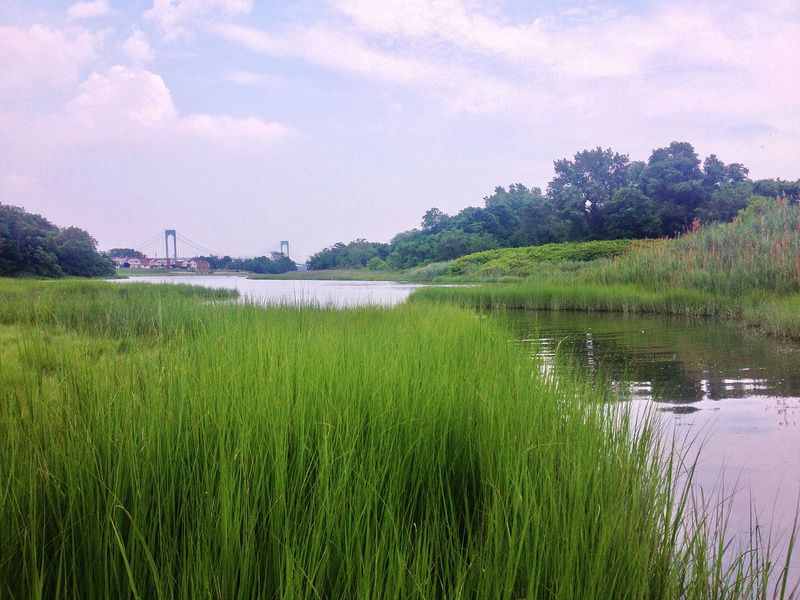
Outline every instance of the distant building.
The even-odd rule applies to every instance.
[[[154,269],[161,269],[172,268],[196,271],[209,271],[211,267],[208,261],[200,259],[183,259],[151,258],[145,257],[141,258],[133,257],[112,257],[112,260],[115,264],[117,268]]]
[[[199,259],[192,259],[189,263],[189,268],[193,270],[200,271],[206,271],[210,270],[211,266],[209,262],[205,260]]]
[[[174,261],[163,258],[155,258],[150,260],[150,268],[156,269],[159,268],[167,268],[169,264],[173,263]]]
[[[146,257],[142,258],[134,257],[112,257],[112,260],[118,268],[140,268],[147,269],[151,267],[151,259]]]

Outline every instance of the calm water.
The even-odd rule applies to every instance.
[[[195,285],[213,288],[236,289],[240,292],[241,298],[263,303],[294,303],[345,306],[374,305],[390,306],[403,302],[418,285],[405,283],[372,281],[329,281],[307,280],[249,280],[244,277],[187,275],[188,276],[155,276],[133,277],[115,282],[178,283]]]
[[[800,496],[800,345],[767,337],[727,324],[701,320],[560,312],[518,312],[508,316],[515,336],[551,369],[574,368],[601,386],[610,384],[628,397],[635,408],[656,408],[665,427],[682,439],[697,438],[702,444],[696,481],[706,494],[724,487],[726,493],[739,490],[734,498],[731,531],[746,536],[750,529],[750,498],[755,504],[760,523],[774,536],[790,528]],[[800,552],[794,552],[792,579],[800,582]]]

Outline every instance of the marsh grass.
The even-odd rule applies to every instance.
[[[757,203],[744,211],[734,223],[709,226],[675,240],[663,240],[634,246],[620,256],[583,263],[531,263],[532,275],[522,282],[459,288],[428,288],[415,291],[411,301],[444,302],[483,309],[496,307],[530,309],[627,312],[732,318],[756,326],[769,333],[800,338],[800,207],[779,202]]]
[[[415,290],[409,299],[413,302],[444,302],[477,309],[567,310],[591,312],[609,312],[665,314],[677,314],[691,316],[729,316],[735,314],[736,306],[725,298],[699,290],[687,289],[668,289],[656,291],[633,285],[570,282],[558,279],[541,281],[531,280],[513,284],[493,284],[474,287],[432,287]]]
[[[655,290],[675,288],[703,290],[710,293],[739,297],[754,293],[794,294],[800,292],[800,207],[782,202],[764,201],[757,203],[742,211],[735,222],[714,225],[670,241],[648,245],[627,253],[612,261],[600,261],[584,272],[585,280],[606,284],[636,284]]]
[[[376,271],[365,269],[334,269],[299,271],[294,271],[278,274],[249,274],[247,279],[260,280],[321,280],[344,281],[406,281],[411,279],[402,271]]]
[[[0,596],[11,598],[670,598],[771,597],[766,578],[771,567],[757,548],[731,549],[724,528],[707,531],[702,520],[687,518],[686,473],[673,465],[651,420],[635,421],[621,406],[604,403],[604,393],[566,378],[537,378],[528,359],[494,323],[453,307],[416,305],[338,310],[287,306],[266,308],[207,302],[206,292],[155,285],[2,281],[0,308]]]
[[[552,243],[538,246],[494,249],[467,255],[447,263],[448,267],[448,274],[455,276],[479,276],[488,277],[511,276],[526,277],[536,274],[540,264],[565,263],[581,263],[620,255],[635,247],[649,246],[654,241],[642,240],[634,242],[630,240],[602,240],[600,241]]]

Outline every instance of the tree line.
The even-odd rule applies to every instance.
[[[385,243],[369,242],[364,239],[357,239],[347,244],[339,243],[324,249],[311,256],[307,262],[308,268],[313,270],[336,269],[357,269],[366,267],[371,269],[378,270],[386,268],[386,263],[390,250],[390,244]]]
[[[387,245],[359,239],[348,244],[338,243],[313,255],[308,263],[310,269],[355,268],[407,268],[431,262],[446,261],[474,252],[503,247],[533,246],[553,242],[672,237],[704,224],[731,220],[756,197],[781,198],[797,203],[800,198],[800,181],[786,181],[778,179],[750,180],[748,168],[739,163],[725,164],[713,153],[701,161],[691,143],[674,141],[669,146],[653,150],[647,161],[631,161],[628,156],[601,147],[576,153],[573,158],[554,161],[555,176],[544,191],[518,183],[496,188],[491,196],[484,197],[484,207],[468,207],[451,216],[433,207],[423,214],[420,227],[397,234]]]
[[[77,227],[58,227],[40,215],[26,212],[23,208],[0,203],[0,276],[23,276],[60,277],[65,275],[93,277],[114,275],[114,263],[106,256],[97,251],[97,241],[85,231]]]
[[[196,257],[209,262],[211,269],[246,271],[259,274],[278,274],[297,270],[296,264],[287,256],[279,252],[272,252],[270,257],[264,256],[260,256],[252,258],[234,258],[226,255],[221,257],[215,255]]]

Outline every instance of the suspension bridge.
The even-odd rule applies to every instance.
[[[213,256],[222,257],[224,254],[194,241],[173,229],[167,229],[156,234],[132,248],[150,259],[161,259],[166,261],[166,266],[175,265],[182,262],[201,257],[209,257]],[[281,240],[279,253],[288,258],[289,254],[289,241]]]
[[[133,248],[150,258],[163,258],[173,260],[182,260],[204,256],[222,256],[222,254],[194,241],[172,229],[168,229],[158,233]]]

